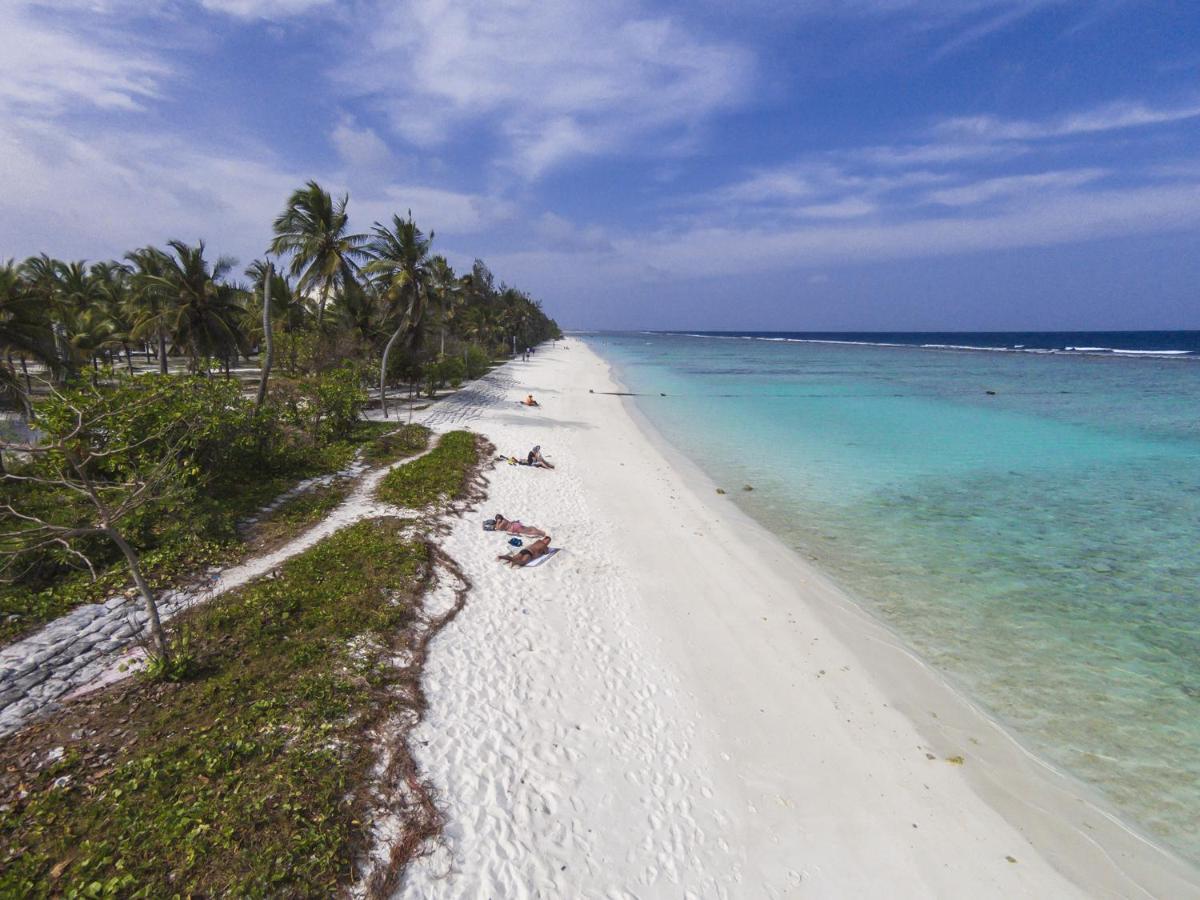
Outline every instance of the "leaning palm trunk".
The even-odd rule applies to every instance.
[[[380,377],[380,399],[383,418],[388,418],[388,413],[386,397],[386,386],[389,356],[394,345],[406,328],[407,322],[407,316],[390,338],[383,352]]]
[[[262,406],[267,396],[268,383],[273,361],[273,338],[270,307],[271,299],[272,266],[268,264],[264,280],[263,317],[264,340],[262,369],[259,387],[255,406],[256,410]]]
[[[168,374],[167,347],[167,343],[165,331],[161,329],[158,332],[158,345],[159,371],[162,376]]]
[[[316,326],[319,333],[322,325],[330,287],[330,284],[327,280],[323,286],[318,305],[318,311],[316,321]]]

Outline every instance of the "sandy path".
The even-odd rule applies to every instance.
[[[504,453],[523,453],[536,442],[559,467],[551,473],[504,465],[494,471],[487,508],[457,524],[445,545],[475,585],[465,610],[434,644],[426,671],[430,713],[416,735],[418,762],[438,788],[449,820],[444,848],[412,867],[400,893],[409,897],[741,897],[814,896],[961,897],[1198,896],[1194,871],[1162,854],[1088,805],[1076,785],[1057,778],[965,703],[795,556],[773,542],[694,474],[647,439],[618,398],[587,393],[614,389],[606,365],[576,340],[507,367],[487,395],[442,402],[431,425],[479,429]],[[493,561],[504,540],[481,530],[482,513],[498,511],[548,529],[565,552],[535,571],[510,570]],[[514,401],[531,389],[545,406],[528,411]]]

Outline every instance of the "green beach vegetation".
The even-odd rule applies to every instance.
[[[479,444],[483,439],[468,431],[455,431],[444,435],[434,450],[418,459],[393,469],[383,478],[377,490],[379,500],[407,509],[419,508],[437,503],[461,499],[468,490],[471,475],[475,468],[480,453]]]
[[[54,708],[0,740],[0,896],[313,896],[333,894],[366,877],[372,896],[388,895],[407,861],[440,829],[441,817],[410,756],[406,736],[425,709],[420,679],[427,643],[463,605],[466,581],[429,538],[448,502],[475,499],[489,444],[470,432],[455,432],[384,481],[386,497],[414,516],[371,518],[346,526],[252,582],[159,621],[157,596],[210,568],[276,547],[328,516],[349,495],[362,468],[393,465],[427,450],[432,434],[423,425],[363,421],[366,406],[398,385],[427,393],[484,374],[516,341],[529,345],[560,333],[532,299],[496,283],[482,262],[458,277],[409,217],[376,226],[370,240],[346,233],[345,206],[311,183],[290,198],[270,247],[284,262],[256,261],[239,283],[228,260],[209,261],[204,244],[142,248],[119,263],[63,263],[44,256],[0,268],[0,399],[10,415],[0,451],[0,643],[15,639],[79,606],[124,595],[146,607],[145,666],[141,673]],[[381,804],[402,834],[381,863],[366,861]],[[446,576],[460,581],[449,610],[422,611],[421,597]]]
[[[368,842],[376,752],[366,735],[417,702],[408,688],[414,673],[393,663],[394,655],[423,653],[422,638],[409,628],[431,575],[431,548],[399,519],[373,519],[345,528],[283,565],[276,578],[264,579],[181,615],[178,626],[186,632],[191,675],[177,682],[130,681],[70,707],[0,744],[6,774],[0,775],[0,895],[105,897],[266,896],[330,896],[351,880],[352,866]],[[50,763],[29,769],[31,758]]]
[[[233,260],[212,256],[203,241],[137,248],[118,261],[68,262],[42,255],[0,266],[0,407],[8,410],[0,452],[0,642],[9,640],[81,604],[103,600],[133,583],[152,613],[154,593],[186,574],[229,559],[240,545],[237,523],[302,479],[338,471],[361,449],[368,461],[384,464],[424,448],[427,434],[361,423],[363,408],[400,391],[429,394],[485,373],[497,357],[559,335],[558,327],[526,293],[497,281],[479,259],[463,276],[432,251],[434,234],[423,232],[409,215],[375,223],[368,235],[349,232],[348,197],[335,198],[313,181],[294,191],[273,223],[268,255],[251,263],[238,278]],[[322,504],[313,498],[274,518],[273,539],[315,517]]]
[[[272,575],[183,612],[170,625],[176,657],[155,676],[130,679],[76,701],[0,742],[0,896],[158,897],[163,896],[329,896],[366,877],[370,896],[387,896],[406,864],[442,826],[429,788],[419,779],[405,738],[426,709],[420,678],[428,643],[462,606],[466,590],[456,566],[429,542],[427,519],[384,516],[347,526],[281,565]],[[489,446],[475,434],[449,433],[432,452],[400,469],[421,466],[404,499],[432,514],[440,501],[468,497]],[[361,871],[379,805],[398,818],[402,835],[383,865]],[[412,425],[367,444],[375,458],[392,459],[424,449],[429,432]],[[421,597],[435,581],[449,576],[460,580],[453,606],[434,615],[421,612]],[[278,515],[308,516],[308,502],[280,505]],[[421,463],[435,457],[448,474],[434,478]]]

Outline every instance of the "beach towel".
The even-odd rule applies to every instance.
[[[539,566],[543,564],[560,552],[562,548],[551,548],[543,555],[532,561],[521,568],[527,569]]]

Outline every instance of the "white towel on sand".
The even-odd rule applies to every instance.
[[[550,548],[545,554],[530,562],[521,568],[530,568],[539,566],[546,562],[557,553],[559,553],[562,548]]]

